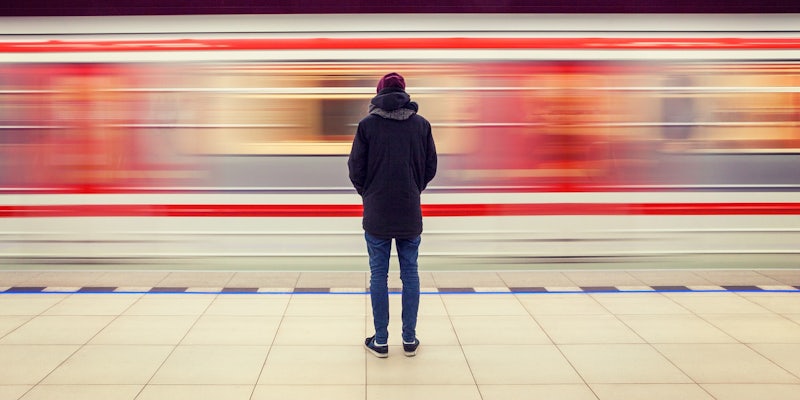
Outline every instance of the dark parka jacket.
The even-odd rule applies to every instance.
[[[417,114],[418,105],[410,100],[410,96],[400,88],[389,87],[382,90],[371,100],[370,114],[359,122],[348,162],[350,180],[363,200],[363,228],[368,234],[381,238],[414,238],[422,233],[422,217],[420,201],[420,194],[435,176],[437,167],[437,156],[430,124],[425,118]]]

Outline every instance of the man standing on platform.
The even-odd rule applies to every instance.
[[[371,100],[368,116],[359,122],[348,162],[350,180],[361,197],[363,204],[363,222],[371,272],[370,289],[375,335],[366,339],[365,346],[374,355],[381,358],[388,357],[388,335],[389,313],[388,276],[391,243],[394,238],[398,254],[402,284],[402,336],[405,355],[414,356],[420,342],[415,335],[420,293],[420,285],[417,260],[422,230],[421,193],[436,174],[437,156],[430,123],[417,113],[418,106],[405,91],[405,79],[397,73],[388,73],[377,84],[377,95]]]

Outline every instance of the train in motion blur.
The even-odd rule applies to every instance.
[[[214,260],[232,269],[248,264],[268,268],[364,268],[360,199],[348,181],[346,162],[357,123],[365,115],[379,77],[391,71],[405,75],[409,93],[432,124],[440,160],[439,173],[423,196],[425,223],[421,253],[423,264],[445,268],[533,268],[554,263],[596,263],[609,267],[634,261],[656,267],[668,259],[687,267],[701,258],[724,268],[741,261],[751,267],[797,265],[800,257],[800,38],[795,15],[585,15],[393,15],[391,25],[376,15],[303,15],[39,18],[4,18],[0,24],[0,264],[32,260]]]

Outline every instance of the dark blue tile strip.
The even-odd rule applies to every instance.
[[[83,287],[78,290],[77,293],[108,293],[113,292],[118,288],[116,287],[90,287],[86,286],[88,287]]]
[[[544,293],[548,292],[546,288],[542,287],[510,287],[509,290],[513,293]]]
[[[188,288],[189,287],[154,287],[149,290],[149,293],[181,293],[185,292]]]
[[[763,291],[763,289],[756,286],[721,286],[725,289],[729,291]]]
[[[472,288],[439,288],[439,293],[474,293],[476,289]]]
[[[4,292],[7,293],[39,293],[43,291],[46,287],[11,287]]]
[[[612,286],[591,286],[589,287],[581,287],[582,290],[587,293],[592,293],[613,292],[619,292],[619,288]]]
[[[651,286],[655,291],[666,292],[675,292],[690,291],[689,287],[683,286]]]
[[[243,288],[231,287],[227,287],[222,289],[222,293],[257,293],[259,289],[257,288]]]
[[[721,286],[719,291],[743,292],[773,292],[773,290],[766,290],[754,285],[727,285]],[[0,293],[51,293],[46,291],[47,287],[37,286],[16,286],[0,291]],[[617,293],[622,291],[614,286],[582,286],[579,291],[568,293]],[[686,286],[673,285],[669,286],[649,286],[656,292],[683,292],[704,291],[706,290],[693,290]],[[440,293],[445,294],[476,293],[475,288],[467,287],[457,288],[440,288],[432,292],[424,292],[431,294]],[[246,293],[259,293],[259,288],[225,287],[219,292],[201,292],[205,293],[219,293],[223,294]],[[184,287],[152,287],[145,293],[185,293],[190,288]],[[87,286],[77,289],[77,293],[114,293],[117,287],[97,287]],[[544,287],[509,287],[509,293],[551,293]],[[295,288],[283,293],[331,293],[331,288]],[[397,294],[402,293],[402,288],[390,288],[388,293]],[[794,289],[778,290],[780,292],[789,292],[800,291],[800,286],[793,286]],[[356,292],[345,292],[348,293],[369,293],[369,290]],[[58,291],[52,293],[63,293]]]
[[[330,292],[330,288],[295,288],[293,293],[328,293]]]

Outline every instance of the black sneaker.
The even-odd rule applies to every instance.
[[[408,343],[403,340],[403,346],[405,354],[408,357],[412,357],[416,355],[416,351],[420,343],[418,339],[414,339],[413,343]]]
[[[375,336],[373,336],[366,338],[365,342],[365,346],[371,353],[377,357],[382,358],[388,358],[388,344],[378,345],[375,340]]]

